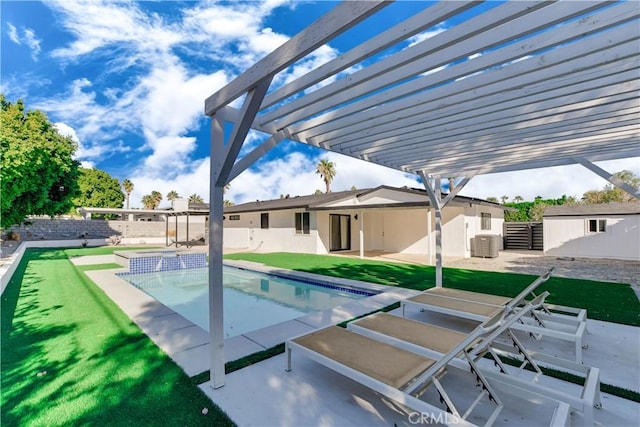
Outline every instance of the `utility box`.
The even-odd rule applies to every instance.
[[[499,251],[500,235],[476,235],[473,240],[473,256],[476,257],[490,258],[494,258],[498,257]]]

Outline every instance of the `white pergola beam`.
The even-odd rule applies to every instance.
[[[300,33],[269,54],[235,79],[226,86],[205,100],[205,114],[210,116],[242,95],[250,88],[255,86],[266,78],[271,79],[276,74],[333,38],[390,4],[386,1],[347,2],[340,3],[340,4],[312,24]]]
[[[440,2],[405,20],[383,33],[376,35],[369,40],[332,60],[314,69],[305,75],[285,85],[269,94],[263,103],[262,108],[267,108],[298,92],[308,88],[324,80],[326,76],[336,74],[381,51],[420,32],[444,21],[477,5],[476,1],[458,1],[454,2]]]
[[[556,77],[562,73],[554,73],[556,78],[544,81],[540,84],[534,83],[523,87],[519,82],[495,84],[495,92],[487,92],[488,85],[476,86],[482,93],[474,92],[474,99],[469,101],[467,91],[435,98],[423,97],[424,101],[416,104],[411,98],[399,102],[414,106],[407,109],[403,106],[390,104],[379,109],[399,108],[392,113],[382,114],[377,109],[369,113],[369,119],[363,123],[357,116],[331,122],[326,125],[299,132],[299,137],[312,138],[315,143],[323,143],[327,140],[331,141],[331,145],[341,149],[351,148],[378,139],[382,133],[424,122],[434,125],[456,120],[458,115],[462,118],[493,113],[525,108],[531,109],[535,105],[553,100],[557,103],[562,103],[565,96],[583,96],[588,92],[600,96],[604,88],[637,81],[638,65],[636,58],[629,58],[619,67],[612,67],[612,74],[594,79],[592,70],[574,74],[569,85],[565,79]],[[583,76],[592,80],[586,81],[580,80]],[[356,139],[354,135],[361,135]]]
[[[510,9],[512,19],[503,23],[499,21],[489,24],[482,14],[469,22],[478,22],[479,29],[475,31],[465,32],[462,25],[411,47],[350,75],[348,79],[340,79],[261,117],[261,123],[278,119],[279,128],[283,127],[362,97],[365,94],[374,93],[383,88],[393,87],[411,77],[470,57],[485,49],[490,49],[512,39],[526,36],[563,20],[597,7],[601,7],[602,3],[591,2],[582,3],[582,9],[559,2],[551,5],[539,2],[508,2],[500,8]],[[463,62],[453,67],[447,67],[447,73],[439,73],[446,80],[458,78],[521,58],[530,52],[535,52],[547,47],[564,43],[577,37],[576,33],[564,27],[547,37],[534,36],[535,42],[523,42],[520,47],[511,45]],[[451,46],[437,39],[441,37],[452,37],[456,42]],[[434,75],[428,75],[429,85],[434,86],[438,84]]]

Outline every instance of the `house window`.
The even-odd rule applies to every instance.
[[[491,230],[491,214],[487,213],[481,213],[481,230]]]
[[[261,228],[264,229],[268,229],[269,227],[269,214],[267,213],[261,213]]]
[[[309,212],[299,212],[295,214],[295,220],[296,234],[310,234],[309,219]]]
[[[606,219],[588,219],[587,222],[587,232],[590,233],[596,233],[605,232],[606,230]]]
[[[229,219],[233,221],[234,220],[240,220],[240,215],[231,215],[230,214]]]

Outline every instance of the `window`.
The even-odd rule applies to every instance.
[[[231,220],[240,220],[240,215],[230,215],[229,218]]]
[[[295,214],[295,220],[296,234],[310,234],[309,221],[309,212],[300,212]]]
[[[491,230],[491,214],[487,213],[481,213],[481,230]]]
[[[267,213],[261,213],[261,228],[264,229],[268,229],[269,227],[269,214]]]
[[[606,219],[588,219],[587,222],[587,232],[590,233],[594,233],[605,232],[606,230]]]

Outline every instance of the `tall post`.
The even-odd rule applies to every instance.
[[[364,216],[363,211],[359,211],[358,215],[359,219],[359,246],[360,258],[363,259],[364,257]]]
[[[441,189],[440,191],[441,182],[440,178],[433,179],[428,177],[426,173],[420,170],[418,174],[421,178],[430,200],[431,204],[434,209],[436,222],[435,227],[436,253],[436,274],[435,281],[436,287],[442,287],[443,280],[442,267],[442,220],[441,197]],[[435,182],[434,186],[431,184]]]
[[[209,321],[210,343],[210,382],[214,389],[224,386],[225,377],[224,334],[223,296],[223,216],[224,184],[217,182],[216,178],[218,177],[223,164],[223,159],[220,154],[224,146],[224,133],[222,121],[213,115],[211,123],[211,136],[212,146],[210,162],[211,173],[210,189],[209,255]]]

